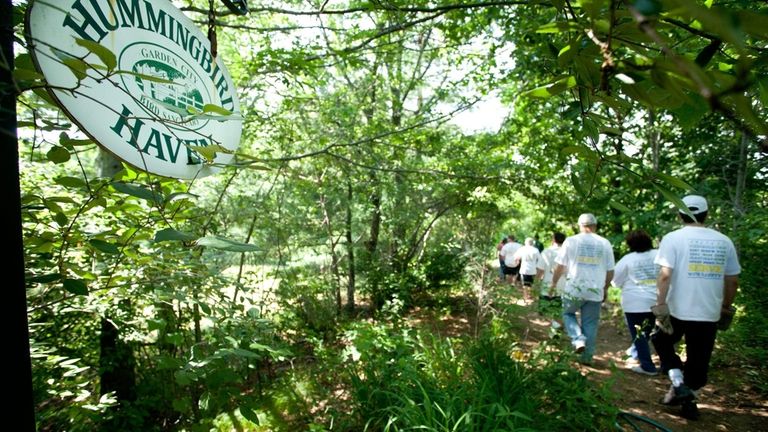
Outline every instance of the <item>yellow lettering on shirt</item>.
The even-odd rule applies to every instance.
[[[706,264],[690,263],[688,267],[688,271],[691,272],[714,273],[722,273],[722,266],[713,264]]]
[[[598,264],[601,262],[600,258],[596,257],[582,256],[577,257],[577,263],[588,264]]]

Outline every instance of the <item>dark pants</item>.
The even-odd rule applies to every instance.
[[[627,312],[625,315],[626,323],[628,327],[632,341],[637,351],[638,359],[643,370],[650,372],[656,372],[656,367],[652,360],[648,342],[650,333],[653,329],[655,320],[655,316],[650,312],[639,312],[633,313]],[[638,335],[638,328],[641,330]]]
[[[684,321],[673,317],[671,319],[674,331],[671,335],[658,331],[653,339],[655,349],[661,360],[662,371],[666,374],[670,369],[682,369],[684,374],[684,382],[691,390],[697,390],[707,384],[709,364],[714,346],[717,329],[717,322]],[[685,336],[686,350],[686,361],[684,366],[675,349],[675,344],[680,341]]]

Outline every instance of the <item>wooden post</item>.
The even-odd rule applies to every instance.
[[[16,107],[16,93],[12,77],[14,59],[13,48],[13,6],[11,0],[0,0],[0,163],[5,163],[5,167],[1,169],[3,198],[0,199],[5,205],[6,231],[8,235],[5,240],[7,273],[5,274],[7,286],[4,312],[6,344],[8,350],[10,367],[9,374],[18,385],[14,385],[13,395],[4,404],[5,419],[13,422],[20,431],[36,431],[32,379],[26,294],[21,214]]]

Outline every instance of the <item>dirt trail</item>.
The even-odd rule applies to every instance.
[[[667,376],[646,376],[631,371],[628,367],[638,363],[627,363],[626,349],[630,346],[630,339],[621,314],[609,307],[603,309],[598,335],[597,349],[592,367],[573,363],[594,381],[605,382],[615,378],[613,389],[617,397],[617,405],[622,410],[649,418],[675,432],[714,431],[763,432],[768,431],[768,401],[748,389],[740,388],[737,383],[747,381],[739,369],[711,369],[708,385],[703,388],[699,398],[700,419],[696,421],[687,420],[679,416],[679,407],[667,407],[656,402],[670,386]],[[534,304],[527,307],[529,313],[523,317],[528,337],[533,342],[548,338],[550,321],[540,316],[534,309]],[[654,354],[654,362],[659,365],[658,357]],[[563,333],[563,339],[567,341],[567,336]]]

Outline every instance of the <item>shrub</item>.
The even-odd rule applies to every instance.
[[[418,429],[445,431],[541,430],[546,431],[569,430],[608,430],[614,424],[618,410],[612,406],[609,393],[595,386],[557,355],[545,354],[530,357],[510,355],[507,343],[487,336],[471,341],[463,349],[455,340],[427,338],[379,325],[372,325],[349,334],[351,344],[346,353],[352,358],[354,367],[349,369],[357,416],[367,430],[396,431]]]

